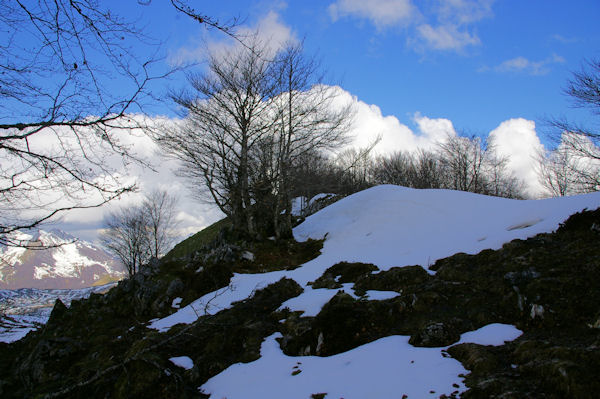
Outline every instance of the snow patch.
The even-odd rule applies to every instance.
[[[148,327],[158,330],[162,332],[166,331],[176,324],[188,324],[192,323],[202,316],[215,314],[224,309],[231,307],[232,303],[237,301],[241,301],[251,296],[255,291],[265,287],[279,280],[285,276],[285,271],[278,271],[264,274],[251,274],[247,275],[235,273],[228,286],[207,294],[174,313],[164,318],[151,321]]]
[[[42,264],[42,266],[35,266],[34,269],[34,279],[43,279],[43,278],[51,276],[51,274],[48,270],[50,267],[46,264]]]
[[[180,307],[181,301],[182,303],[182,298],[180,297],[176,297],[178,298],[173,299],[171,307],[177,309],[181,308]]]
[[[466,388],[459,375],[468,373],[456,359],[443,357],[440,348],[416,348],[408,344],[409,336],[394,336],[386,337],[343,353],[328,357],[305,356],[291,357],[284,354],[276,340],[282,334],[276,333],[265,340],[261,348],[261,358],[253,362],[234,364],[220,374],[208,380],[200,389],[203,393],[210,394],[210,398],[244,399],[249,398],[309,398],[316,393],[327,393],[327,397],[348,399],[357,398],[387,398],[407,396],[419,398],[430,397],[430,392],[435,391],[436,397],[443,394],[450,394],[455,391],[463,392]]]
[[[331,299],[338,290],[313,289],[307,284],[319,278],[327,268],[342,261],[372,263],[384,271],[396,266],[420,265],[433,274],[428,268],[438,260],[460,252],[474,254],[486,249],[497,249],[513,239],[525,239],[539,233],[553,231],[569,216],[586,208],[593,209],[600,207],[600,192],[576,196],[535,200],[515,200],[448,190],[421,190],[383,184],[349,196],[310,216],[292,231],[297,241],[326,238],[321,255],[296,269],[259,274],[234,274],[228,286],[205,295],[170,316],[151,322],[148,327],[164,331],[179,323],[192,323],[202,316],[216,313],[231,306],[233,302],[246,300],[254,291],[286,277],[294,280],[305,289],[304,293],[285,302],[282,306],[311,315],[318,314],[323,305]],[[370,299],[389,298],[398,293],[377,294],[369,293]],[[343,291],[355,296],[351,288],[344,286]],[[508,230],[506,225],[520,227]]]
[[[353,287],[354,283],[344,283],[340,289],[331,289],[323,288],[313,289],[307,286],[304,292],[300,295],[286,301],[280,306],[278,310],[282,310],[286,308],[292,312],[299,311],[303,312],[302,317],[314,317],[320,312],[324,305],[330,301],[338,292],[344,292],[355,299],[376,300],[385,300],[393,298],[401,294],[391,291],[381,291],[371,290],[367,291],[365,296],[361,298],[354,293]]]
[[[340,354],[327,357],[307,356],[290,357],[284,354],[276,340],[283,335],[276,333],[266,338],[261,347],[261,357],[254,362],[234,364],[201,386],[199,390],[213,398],[243,399],[248,398],[275,398],[305,399],[316,393],[327,393],[327,397],[346,399],[408,397],[422,398],[460,393],[466,390],[462,377],[469,372],[456,359],[445,356],[443,348],[432,348],[414,347],[408,343],[409,336],[388,336]],[[520,336],[521,332],[511,325],[492,324],[462,335],[461,342],[470,342],[485,345],[501,345]]]
[[[189,370],[193,368],[194,364],[192,359],[186,356],[181,356],[177,357],[173,357],[169,358],[169,362],[170,361],[175,365],[179,367],[186,369],[184,370]]]
[[[477,330],[462,334],[458,344],[465,343],[471,343],[489,346],[501,346],[507,341],[513,341],[522,335],[522,331],[511,325],[497,323],[493,323],[485,326]]]

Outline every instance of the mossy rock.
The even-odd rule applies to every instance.
[[[331,288],[329,289],[341,288],[343,283],[357,282],[362,276],[363,278],[380,269],[373,264],[357,263],[340,262],[328,268],[318,279],[311,283],[310,283],[314,289],[321,288]]]
[[[431,276],[420,266],[407,266],[403,267],[394,267],[376,274],[372,274],[365,276],[357,281],[355,285],[355,290],[359,295],[369,290],[394,291],[401,293],[405,292],[409,288],[424,284],[431,280]]]

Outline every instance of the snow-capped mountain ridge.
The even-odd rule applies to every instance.
[[[0,289],[36,288],[49,289],[83,288],[122,278],[124,274],[122,267],[118,261],[104,250],[88,242],[79,240],[64,231],[56,230],[38,230],[31,233],[15,232],[12,238],[23,243],[23,247],[0,247]]]

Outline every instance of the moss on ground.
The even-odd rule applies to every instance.
[[[208,245],[216,239],[221,231],[231,225],[231,224],[228,218],[223,218],[188,238],[175,245],[175,247],[165,255],[164,260],[173,260],[179,258],[183,258],[190,255]]]

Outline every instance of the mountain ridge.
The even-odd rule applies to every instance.
[[[64,231],[54,229],[49,231],[43,230],[36,230],[29,233],[18,231],[14,233],[12,239],[23,242],[23,247],[11,247],[3,246],[0,250],[0,289],[36,288],[41,289],[79,289],[123,279],[124,271],[118,260],[101,248],[86,241],[79,240]]]

